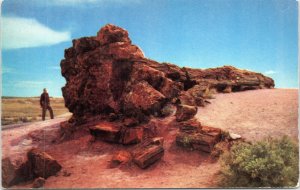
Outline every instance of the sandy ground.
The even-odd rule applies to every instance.
[[[239,134],[246,139],[252,141],[260,140],[269,136],[274,137],[279,137],[285,135],[289,136],[298,141],[298,89],[265,89],[263,90],[248,91],[228,94],[219,94],[215,95],[215,99],[209,100],[212,102],[204,108],[200,108],[196,116],[203,125],[213,126]]]
[[[216,183],[216,177],[220,167],[219,163],[212,161],[207,154],[185,150],[177,147],[174,143],[177,130],[170,122],[175,118],[173,116],[163,119],[153,119],[160,127],[159,134],[165,138],[164,146],[165,150],[165,154],[162,160],[144,170],[139,168],[133,164],[116,168],[109,167],[111,157],[116,151],[124,149],[131,149],[135,146],[127,146],[111,144],[99,141],[91,143],[91,136],[87,133],[82,133],[72,140],[61,142],[55,140],[59,129],[58,124],[65,118],[60,118],[48,121],[2,131],[2,138],[3,156],[19,154],[32,147],[39,147],[43,149],[55,158],[64,168],[55,176],[51,176],[46,181],[45,188],[149,188],[161,187],[159,188],[197,188],[214,187]],[[290,136],[297,140],[298,131],[297,124],[297,115],[298,101],[297,90],[290,90],[274,89],[272,90],[263,90],[251,91],[228,94],[221,94],[215,95],[216,99],[211,100],[212,104],[198,110],[197,118],[204,124],[210,126],[217,127],[237,133],[249,140],[258,140],[270,135],[274,137],[279,137],[285,134]],[[33,185],[30,182],[14,186],[14,188],[29,188]],[[37,139],[32,137],[40,134],[43,138]],[[28,137],[28,133],[35,134]],[[70,172],[69,176],[63,175]]]

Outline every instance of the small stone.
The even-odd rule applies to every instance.
[[[159,145],[163,146],[164,142],[164,138],[162,137],[156,137],[152,138],[152,144]]]
[[[35,188],[39,188],[43,187],[45,183],[45,179],[41,177],[39,177],[35,179],[33,183],[33,186],[31,187]]]
[[[131,153],[127,151],[121,150],[123,151],[120,151],[113,155],[111,162],[111,166],[112,168],[116,167],[120,165],[123,165],[130,162],[132,159]]]
[[[197,107],[193,106],[183,105],[178,105],[177,108],[176,115],[175,113],[176,119],[176,121],[185,121],[190,119],[194,117],[194,116],[197,112]]]
[[[63,171],[63,175],[64,177],[68,177],[72,174],[71,173],[65,170]]]
[[[241,135],[240,135],[233,133],[229,133],[229,136],[231,140],[236,140],[241,138]]]

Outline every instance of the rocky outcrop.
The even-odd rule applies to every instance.
[[[73,40],[73,46],[65,51],[65,58],[61,62],[61,72],[66,80],[66,84],[62,89],[63,94],[66,106],[73,115],[73,121],[79,122],[83,117],[90,117],[100,115],[111,115],[138,118],[138,123],[147,122],[150,115],[159,116],[164,114],[161,111],[165,104],[169,102],[194,106],[205,106],[204,93],[210,90],[214,90],[218,92],[231,92],[254,89],[266,88],[270,88],[274,87],[274,81],[270,78],[266,77],[261,74],[239,69],[229,66],[211,69],[201,69],[181,68],[175,65],[167,63],[159,63],[146,58],[141,49],[137,46],[132,44],[127,31],[119,27],[107,23],[94,37],[85,37]]]
[[[204,106],[209,103],[206,99],[211,92],[222,92],[227,93],[239,91],[274,87],[274,81],[270,78],[257,73],[228,66],[210,69],[203,69],[181,68],[173,64],[156,62],[145,57],[141,49],[137,46],[132,44],[127,31],[117,26],[106,24],[95,36],[82,38],[73,40],[73,46],[65,51],[64,58],[61,62],[61,72],[66,80],[66,84],[62,89],[66,107],[74,114],[68,122],[61,124],[62,138],[70,138],[72,132],[79,128],[87,127],[92,135],[102,140],[115,143],[130,144],[139,143],[146,139],[157,136],[157,127],[148,123],[151,116],[165,116],[172,113],[172,106],[177,106],[177,110],[175,115],[178,122],[187,121],[193,118],[197,111],[197,106]],[[209,151],[218,138],[219,132],[206,131],[202,128],[200,132],[193,131],[192,133],[182,132],[177,136],[177,144],[185,144],[186,139],[191,139],[189,146],[201,146],[206,148],[199,148]],[[160,158],[163,153],[162,147],[149,147],[146,152],[137,153],[133,159],[141,167],[148,167],[147,157]],[[186,126],[180,128],[191,128]],[[196,126],[195,122],[191,124]]]
[[[215,88],[219,92],[233,92],[248,90],[256,89],[269,88],[273,88],[275,84],[274,85],[274,80],[261,74],[246,70],[242,70],[231,66],[224,66],[224,67],[208,69],[200,70],[202,69],[187,69],[188,74],[189,72],[190,79],[196,81],[196,83],[205,86],[209,86],[209,88]]]
[[[85,115],[97,115],[104,114],[109,115],[110,113],[119,114],[124,114],[129,117],[139,117],[141,122],[145,121],[145,116],[154,115],[160,115],[160,110],[169,99],[175,98],[182,89],[181,84],[166,77],[164,73],[149,66],[148,62],[155,62],[145,58],[143,52],[136,46],[132,44],[127,31],[119,27],[108,24],[99,31],[96,37],[87,37],[73,40],[73,47],[65,50],[65,59],[61,61],[61,72],[67,82],[62,90],[65,101],[66,107],[73,113],[75,118],[79,118]]]

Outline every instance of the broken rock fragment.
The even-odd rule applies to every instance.
[[[121,139],[122,144],[133,144],[141,142],[143,135],[143,128],[141,127],[135,127],[133,128],[126,128],[122,135],[122,141]]]
[[[54,175],[62,169],[62,166],[51,156],[45,152],[42,151],[38,149],[31,149],[27,154],[29,162],[31,166],[34,176],[39,177],[47,178],[53,175]]]
[[[138,148],[133,151],[133,160],[139,167],[143,169],[148,167],[154,163],[161,159],[164,154],[164,149],[162,143],[163,143],[163,139],[161,138],[155,138],[153,139],[149,139],[142,143]]]
[[[215,144],[219,142],[221,139],[221,130],[217,128],[209,127],[205,126],[201,126],[201,124],[195,120],[188,120],[190,121],[180,122],[179,125],[179,132],[177,133],[176,140],[176,144],[179,146],[190,149],[199,150],[201,151],[210,153],[213,149]]]
[[[103,121],[104,122],[99,122],[97,125],[91,126],[89,128],[92,135],[102,140],[109,142],[114,142],[116,143],[120,141],[121,137],[121,126],[117,123],[113,122],[109,122]]]
[[[62,166],[51,156],[45,152],[35,148],[28,151],[27,156],[14,158],[6,158],[2,159],[2,185],[5,187],[9,187],[16,184],[34,179],[36,177],[48,178],[50,176],[54,175],[61,170]]]
[[[31,187],[35,188],[39,188],[43,187],[45,183],[45,179],[41,177],[39,177],[35,179],[33,183],[33,186]]]
[[[197,112],[197,107],[193,106],[183,105],[179,105],[178,104],[176,114],[175,113],[176,118],[176,121],[185,121],[190,119],[194,117],[194,116]]]
[[[132,156],[130,152],[124,150],[120,150],[122,151],[119,151],[113,155],[111,162],[111,167],[117,167],[117,166],[126,164],[130,162],[131,162],[132,158]]]
[[[17,184],[21,182],[27,181],[33,179],[32,169],[28,161],[25,157],[15,159],[9,158],[8,157],[3,159],[2,160],[2,183],[3,187],[8,187]]]

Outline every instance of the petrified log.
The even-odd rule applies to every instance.
[[[182,147],[191,149],[198,150],[210,153],[213,149],[214,145],[220,141],[221,139],[221,130],[217,128],[205,126],[201,126],[200,122],[199,122],[195,119],[191,120],[189,120],[184,122],[180,122],[176,125],[179,125],[179,131],[176,136],[176,143],[177,145]]]
[[[42,177],[46,179],[47,178],[51,176],[56,174],[57,172],[61,170],[62,166],[51,156],[45,152],[42,151],[38,149],[31,149],[27,154],[29,162],[33,170],[33,173],[35,177]]]
[[[201,132],[202,128],[201,123],[194,118],[192,119],[187,121],[183,121],[178,124],[179,126],[180,131],[183,132],[188,133]]]
[[[206,126],[202,126],[201,131],[203,133],[214,138],[216,142],[220,140],[221,136],[221,129],[213,127]]]
[[[91,134],[100,139],[109,142],[114,142],[116,143],[121,141],[121,127],[119,123],[102,121],[104,122],[100,122],[96,125],[92,126],[89,127]]]
[[[162,137],[160,138],[148,139],[136,148],[133,152],[133,160],[140,168],[144,168],[143,169],[148,167],[157,161],[161,159],[164,154],[163,142],[163,138]]]
[[[133,144],[141,142],[143,135],[143,130],[145,130],[141,127],[135,127],[131,128],[126,128],[122,135],[122,144]]]
[[[167,63],[160,63],[146,58],[140,48],[132,44],[127,31],[117,26],[106,24],[94,37],[85,37],[73,40],[73,46],[65,51],[65,58],[61,62],[61,74],[66,78],[66,84],[62,89],[66,107],[73,113],[74,120],[79,122],[86,116],[91,117],[101,115],[117,115],[121,114],[127,117],[137,118],[138,123],[147,122],[150,115],[159,116],[163,115],[161,110],[167,102],[175,102],[192,106],[205,106],[205,101],[203,98],[203,93],[212,90],[219,92],[231,92],[274,87],[274,81],[270,78],[254,72],[238,69],[231,66],[209,69],[203,69],[181,68],[175,65]]]
[[[194,150],[198,150],[206,152],[211,152],[211,151],[213,147],[216,142],[215,138],[205,134],[199,133],[186,133],[182,132],[176,135],[176,143],[179,147],[180,146],[187,148],[193,148]]]

